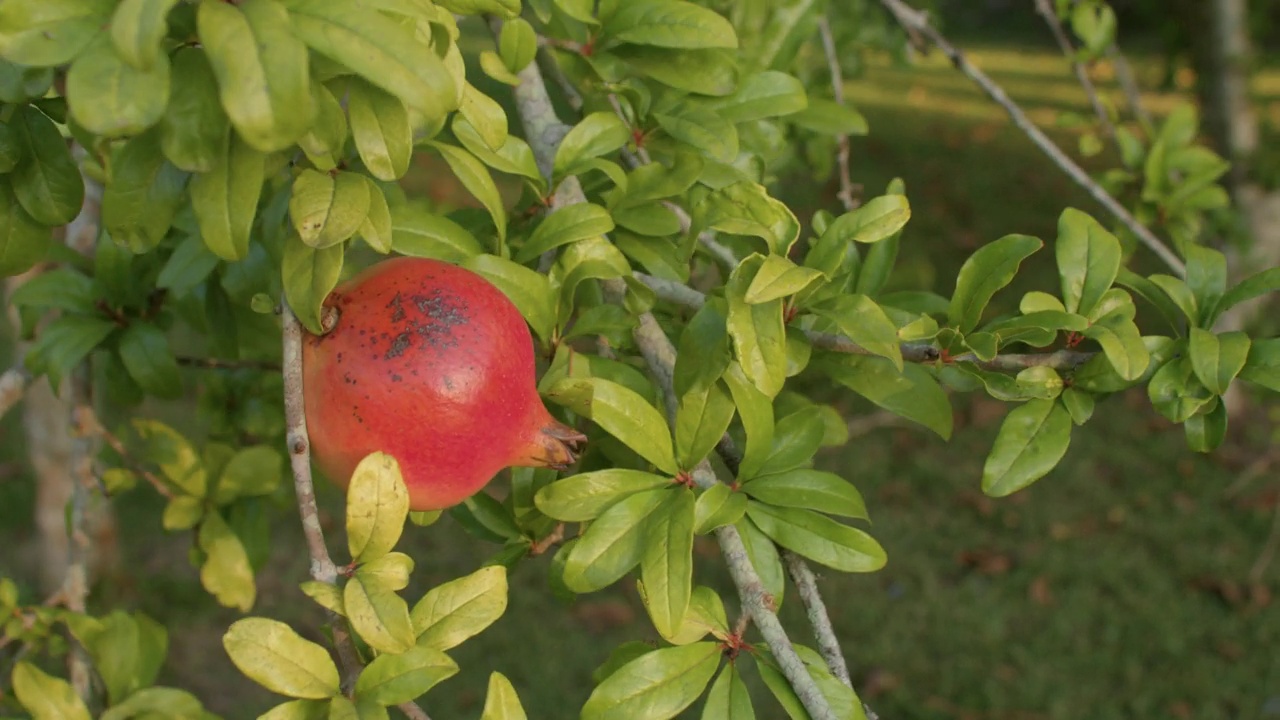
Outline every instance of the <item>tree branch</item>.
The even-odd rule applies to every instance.
[[[1107,49],[1107,55],[1113,66],[1118,81],[1129,105],[1131,111],[1143,127],[1144,131],[1149,131],[1152,126],[1152,119],[1141,99],[1141,90],[1131,66],[1114,41]]]
[[[1063,53],[1070,61],[1079,82],[1086,93],[1091,105],[1101,124],[1104,132],[1110,138],[1115,138],[1115,128],[1084,65],[1074,58],[1076,51],[1070,39],[1066,33],[1050,0],[1036,0],[1036,10],[1045,20]]]
[[[1014,122],[1053,162],[1086,191],[1178,275],[1185,275],[1185,264],[1172,250],[1093,179],[1030,120],[997,83],[967,60],[963,53],[931,25],[925,12],[916,10],[901,0],[880,0],[881,5],[885,7],[908,33],[925,37],[948,57],[956,68],[980,86],[993,100],[1004,108]]]
[[[768,594],[750,561],[741,537],[733,526],[724,526],[715,532],[739,595],[778,662],[784,675],[814,720],[836,720],[833,711],[796,653],[776,614],[773,599]],[[557,146],[567,130],[555,115],[541,73],[536,64],[531,63],[518,74],[520,84],[515,91],[517,107],[529,142],[544,176],[551,178],[550,167]],[[634,332],[636,343],[668,397],[672,394],[671,379],[675,361],[675,350],[651,314],[645,312]],[[553,208],[587,201],[576,176],[565,179],[556,190],[552,200]],[[704,459],[690,474],[701,487],[710,487],[718,482],[709,463]],[[607,295],[625,295],[625,283],[616,279],[602,282]],[[494,19],[490,24],[496,33],[502,25]]]
[[[830,73],[834,101],[840,105],[844,105],[844,83],[836,46],[828,18],[825,14],[819,16],[817,23]],[[837,164],[840,188],[837,196],[846,211],[853,211],[859,204],[854,195],[854,186],[851,179],[849,163],[850,157],[850,139],[848,134],[842,133],[835,136],[837,144]]]
[[[21,400],[31,379],[30,374],[20,365],[4,372],[0,377],[0,419]]]
[[[1094,357],[1097,353],[1066,350],[1048,353],[1004,354],[989,360],[983,360],[970,353],[950,358],[950,362],[969,362],[985,370],[1002,371],[1014,371],[1039,366],[1045,366],[1060,370],[1070,370],[1078,367]],[[701,307],[707,298],[704,294],[688,286],[639,272],[633,272],[633,276],[655,292],[656,296],[660,299],[695,310]],[[869,355],[874,354],[845,336],[808,330],[803,330],[806,336],[815,348],[847,354]],[[905,362],[932,363],[943,359],[940,350],[929,343],[902,343],[900,348]]]

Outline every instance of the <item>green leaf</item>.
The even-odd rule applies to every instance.
[[[1225,292],[1215,307],[1206,309],[1204,327],[1211,327],[1224,312],[1241,303],[1246,302],[1262,295],[1280,290],[1280,267],[1274,267],[1257,273],[1245,279]]]
[[[775,607],[781,606],[784,595],[786,578],[777,544],[766,534],[748,517],[744,517],[733,525],[739,533],[751,562],[760,578],[765,591],[773,598]]]
[[[1033,399],[1010,412],[1005,418],[984,467],[982,482],[983,493],[995,497],[1004,497],[1024,488],[1045,475],[1055,467],[1064,455],[1069,445],[1072,425],[1070,413],[1060,404],[1051,399]]]
[[[595,112],[586,116],[566,134],[556,151],[554,163],[554,171],[557,176],[574,172],[577,165],[583,161],[613,152],[622,147],[630,138],[630,132],[626,125],[613,112]]]
[[[294,179],[292,195],[289,202],[289,214],[295,230],[304,243],[318,249],[324,249],[342,242],[354,236],[368,215],[370,203],[370,185],[363,176],[352,172],[338,172],[333,175],[306,168]]]
[[[732,360],[732,353],[727,328],[726,308],[722,300],[709,298],[688,322],[680,338],[673,376],[675,392],[681,398],[695,390],[702,390],[714,383],[724,374]]]
[[[1202,410],[1217,397],[1202,384],[1195,375],[1191,360],[1183,355],[1166,363],[1153,374],[1148,385],[1148,396],[1156,410],[1172,422],[1182,423]]]
[[[207,556],[200,573],[202,585],[225,607],[239,608],[243,612],[248,612],[256,598],[253,570],[243,544],[217,512],[208,512],[204,517],[199,529],[199,546]]]
[[[647,653],[621,667],[596,687],[582,709],[581,720],[665,720],[676,716],[700,697],[719,666],[720,648],[717,642],[702,642],[676,647],[664,648]]]
[[[390,252],[393,246],[393,233],[390,207],[382,188],[370,178],[359,175],[368,187],[370,203],[368,212],[357,233],[371,248],[380,253],[386,254]]]
[[[793,295],[805,289],[823,277],[821,273],[810,268],[798,266],[784,256],[776,255],[768,255],[764,260],[747,289],[743,299],[750,304],[763,303]]]
[[[669,493],[662,506],[653,512],[644,533],[644,551],[639,562],[644,593],[644,602],[655,628],[664,637],[671,637],[680,629],[689,605],[693,585],[694,493],[690,488],[681,488]]]
[[[307,245],[295,234],[290,233],[285,240],[282,266],[283,284],[286,298],[291,308],[305,328],[314,334],[322,334],[320,315],[323,301],[337,284],[341,273],[344,256],[343,247],[337,244],[320,250]]]
[[[1250,354],[1251,340],[1246,333],[1235,331],[1216,335],[1209,331],[1198,328],[1191,328],[1188,347],[1191,364],[1197,377],[1204,386],[1216,395],[1225,395],[1231,382],[1243,369]]]
[[[588,238],[600,236],[613,230],[615,225],[608,210],[598,205],[587,203],[578,203],[561,207],[552,211],[534,230],[528,239],[516,254],[514,260],[518,263],[525,263],[552,249]]]
[[[1067,208],[1060,216],[1058,225],[1059,233],[1055,248],[1065,308],[1068,312],[1088,315],[1115,280],[1121,264],[1122,250],[1119,241],[1091,216],[1073,208]]]
[[[745,77],[732,95],[708,103],[720,116],[733,123],[743,123],[767,118],[791,115],[805,109],[809,104],[803,84],[795,76],[772,70],[767,70]]]
[[[309,129],[296,142],[307,158],[315,168],[326,173],[337,169],[340,163],[345,163],[345,152],[349,133],[347,118],[341,103],[329,87],[313,79],[311,93],[316,106],[316,116]],[[334,83],[336,92],[345,92],[340,81]]]
[[[1183,251],[1187,262],[1186,281],[1198,303],[1201,315],[1197,324],[1203,327],[1204,322],[1225,295],[1227,282],[1227,273],[1225,256],[1219,251],[1197,245],[1188,244]]]
[[[283,478],[284,460],[280,452],[273,447],[266,445],[255,445],[237,450],[222,468],[213,496],[215,504],[224,505],[239,497],[262,495],[271,493],[279,486]]]
[[[738,48],[738,42],[733,26],[724,18],[708,9],[683,0],[634,0],[620,6],[603,25],[601,34],[607,46],[617,44],[634,44],[667,48],[695,49],[716,48]]]
[[[190,172],[206,172],[214,169],[221,158],[226,156],[226,141],[231,123],[222,107],[215,74],[203,48],[185,47],[177,50],[173,55],[171,61],[169,102],[159,123],[162,150],[170,162],[181,169]]]
[[[463,84],[463,95],[458,115],[464,118],[482,139],[486,146],[492,150],[497,150],[503,146],[508,135],[508,122],[505,112],[500,104],[468,83]]]
[[[868,519],[865,503],[860,493],[850,482],[832,473],[808,469],[793,469],[780,473],[758,476],[745,483],[742,488],[745,493],[755,499],[773,506],[808,509],[853,518]]]
[[[419,645],[399,654],[381,654],[361,671],[355,685],[355,697],[359,700],[367,700],[383,706],[392,706],[412,701],[424,694],[438,683],[456,674],[459,669],[456,663],[439,649]]]
[[[330,701],[326,720],[390,720],[390,715],[386,708],[370,700],[364,699],[359,699],[353,702],[343,695],[333,697]]]
[[[506,212],[498,189],[486,167],[470,153],[458,147],[432,141],[431,146],[440,152],[454,174],[467,190],[487,209],[495,224],[500,238],[506,238],[507,219]]]
[[[501,147],[496,150],[489,148],[476,129],[460,115],[455,115],[451,127],[455,137],[468,150],[485,164],[499,171],[524,178],[541,194],[546,183],[539,169],[531,148],[525,140],[508,134]]]
[[[537,49],[537,38],[533,27],[525,20],[517,17],[503,24],[499,37],[498,48],[499,56],[506,67],[511,73],[518,73],[526,67],[534,59]]]
[[[73,59],[98,36],[109,20],[114,7],[112,0],[7,0],[0,4],[0,57],[17,65],[36,67],[50,67],[64,65]]]
[[[765,475],[810,465],[822,443],[825,433],[825,426],[820,408],[815,405],[811,405],[788,415],[779,417],[769,453],[755,474]],[[743,475],[742,479],[747,480],[747,476]]]
[[[95,349],[101,345],[116,328],[116,323],[101,317],[78,315],[68,315],[56,319],[43,329],[28,353],[26,363],[33,372],[48,374],[52,388],[60,387],[63,379]]]
[[[621,468],[612,468],[602,470],[576,474],[543,487],[536,494],[534,499],[537,508],[549,517],[568,522],[584,522],[594,519],[611,506],[627,496],[643,491],[669,486],[672,482],[671,478],[640,471]]]
[[[869,352],[888,359],[898,370],[902,371],[903,363],[897,326],[877,303],[866,295],[853,294],[839,296],[823,304],[808,309],[814,313],[835,323],[839,331]]]
[[[17,109],[10,123],[17,142],[25,151],[10,176],[14,193],[21,206],[40,225],[55,226],[70,223],[79,214],[84,197],[84,185],[77,165],[70,155],[67,143],[53,122],[33,106],[25,105]]]
[[[179,369],[165,333],[155,325],[143,322],[133,322],[121,334],[118,342],[121,359],[130,375],[146,393],[169,399],[178,397],[183,390]]]
[[[700,640],[710,632],[723,639],[730,631],[722,600],[716,592],[707,586],[696,586],[693,591],[683,625],[676,634],[666,638],[672,645],[686,645]]]
[[[14,667],[11,675],[13,692],[20,704],[29,712],[34,720],[90,720],[91,716],[87,708],[69,683],[63,679],[48,675],[35,666],[27,662],[18,662]]]
[[[196,719],[204,717],[204,710],[200,701],[193,695],[186,691],[168,687],[150,687],[138,690],[122,702],[112,706],[103,712],[98,720],[128,720],[132,718],[167,718]]]
[[[407,585],[415,564],[413,559],[403,553],[391,552],[361,564],[354,573],[359,577],[388,590],[395,591],[403,590]]]
[[[751,477],[759,468],[770,453],[775,430],[772,400],[747,380],[740,366],[734,363],[724,377],[732,395],[746,435],[746,440],[743,457],[739,469],[738,478]]]
[[[0,278],[23,273],[45,259],[52,244],[51,228],[35,221],[18,202],[7,180],[0,180]],[[18,288],[26,287],[27,283]]]
[[[436,118],[458,107],[458,90],[453,77],[440,58],[416,33],[413,24],[404,25],[379,12],[370,12],[366,7],[320,0],[290,0],[287,4],[293,31],[304,42],[319,53],[350,69],[367,80],[396,96],[407,105],[420,111],[429,118]]]
[[[178,0],[122,0],[116,9],[110,23],[110,35],[116,51],[121,58],[138,70],[148,70],[163,59],[167,60],[161,44],[168,31],[166,17]]]
[[[616,383],[599,378],[566,378],[557,382],[547,394],[550,399],[590,419],[606,431],[664,472],[674,476],[679,471],[673,453],[671,436],[666,422],[659,411],[636,392]]]
[[[259,716],[258,720],[329,720],[332,702],[315,700],[294,700],[277,705],[264,714]]]
[[[834,136],[838,135],[865,136],[869,130],[868,124],[864,116],[856,110],[846,105],[823,98],[810,98],[808,106],[804,110],[789,116],[787,120],[799,127],[822,134]]]
[[[831,223],[823,234],[825,242],[832,239],[841,244],[852,241],[864,243],[876,243],[901,231],[912,215],[907,199],[904,195],[889,194],[876,197],[854,210],[840,216]]]
[[[1172,276],[1161,274],[1154,274],[1149,277],[1150,282],[1163,292],[1190,322],[1195,323],[1199,315],[1199,309],[1195,295],[1185,281]],[[1177,323],[1176,316],[1172,320]]]
[[[139,134],[159,121],[165,112],[170,90],[170,66],[168,56],[159,53],[149,70],[141,70],[129,64],[118,54],[112,42],[103,34],[75,60],[66,76],[66,96],[73,118],[89,132],[106,137],[119,137]]]
[[[287,625],[281,622],[264,618],[244,618],[233,623],[223,637],[223,645],[231,660],[241,672],[270,691],[290,697],[306,699],[325,699],[340,693],[338,671],[325,648],[303,638]]]
[[[164,627],[142,614],[130,615],[118,610],[98,619],[83,615],[71,615],[64,618],[71,633],[89,654],[106,690],[107,703],[115,704],[155,681],[167,651],[167,634]]]
[[[1097,341],[1101,346],[1108,360],[1119,376],[1126,380],[1135,380],[1143,375],[1150,362],[1150,355],[1134,322],[1119,313],[1111,313],[1099,320],[1083,331],[1083,335]]]
[[[1252,342],[1246,364],[1239,374],[1240,378],[1273,390],[1280,391],[1280,339],[1261,339]]]
[[[413,257],[433,258],[453,262],[460,262],[483,251],[471,233],[455,222],[415,204],[397,204],[391,208],[392,224],[392,248],[395,252]]]
[[[406,106],[399,98],[357,76],[347,80],[346,90],[347,110],[352,135],[360,157],[372,176],[384,181],[393,181],[403,177],[408,170],[413,151],[412,128]]]
[[[184,199],[189,174],[176,168],[166,160],[161,149],[158,132],[149,132],[126,141],[114,159],[111,176],[104,189],[101,207],[102,224],[114,241],[136,253],[143,253],[157,246],[164,239]]]
[[[191,203],[205,244],[217,257],[230,261],[241,260],[248,256],[250,237],[262,189],[265,166],[265,156],[241,140],[237,133],[228,133],[218,153],[211,158],[208,171],[195,175],[190,184]]]
[[[726,287],[728,302],[727,329],[732,341],[735,355],[746,377],[762,392],[769,397],[774,397],[781,391],[786,377],[786,347],[782,300],[751,304],[745,300],[745,295],[763,264],[763,256],[754,254],[738,265],[732,272]]]
[[[811,362],[811,366],[819,369],[841,384],[853,390],[882,408],[925,426],[945,439],[950,437],[953,426],[952,409],[947,395],[927,371],[917,365],[906,365],[901,373],[886,359],[872,357],[824,353]]]
[[[1184,431],[1190,449],[1195,452],[1207,453],[1216,450],[1222,443],[1225,438],[1228,422],[1228,413],[1224,402],[1218,400],[1209,411],[1196,414],[1187,419],[1184,424]]]
[[[385,584],[374,577],[362,577],[358,574],[346,583],[343,594],[343,604],[353,629],[371,648],[386,653],[403,653],[414,645],[415,634],[408,607],[405,601]]]
[[[556,319],[554,292],[547,276],[506,259],[488,254],[478,254],[467,259],[462,266],[484,277],[511,299],[539,338],[550,340]]]
[[[635,493],[610,506],[591,523],[573,546],[565,563],[563,578],[565,585],[575,593],[593,592],[614,583],[640,562],[646,547],[646,531],[650,517],[668,498],[666,489],[655,489]]]
[[[701,717],[704,720],[755,720],[756,715],[752,704],[749,691],[738,670],[736,663],[728,663],[721,672],[708,693]]]
[[[200,237],[193,235],[189,235],[177,244],[172,255],[167,259],[156,280],[156,286],[170,291],[177,296],[186,295],[206,280],[212,273],[219,263],[219,258],[207,250]]]
[[[884,551],[878,543],[863,531],[843,524],[810,510],[778,507],[755,501],[749,501],[746,515],[766,535],[779,545],[823,565],[845,572],[872,572],[883,567],[887,559]]]
[[[168,426],[155,419],[134,418],[131,426],[145,445],[139,453],[140,458],[159,467],[164,478],[183,494],[204,498],[207,487],[207,474],[199,456],[186,438]]]
[[[771,197],[762,185],[749,182],[739,182],[722,189],[708,197],[705,206],[705,222],[711,228],[725,233],[747,235],[764,239],[769,247],[771,254],[788,255],[791,248],[799,236],[800,226],[795,216],[787,206],[775,198]]]
[[[737,130],[732,123],[711,109],[685,103],[677,105],[666,112],[655,112],[651,115],[661,129],[673,139],[699,151],[720,162],[731,163],[737,158],[739,151],[739,142]]]
[[[695,504],[694,517],[694,534],[706,534],[722,526],[737,523],[746,512],[747,497],[742,493],[733,491],[728,485],[719,482],[699,495]]]
[[[93,283],[90,278],[71,268],[66,266],[40,273],[27,279],[9,294],[9,302],[15,307],[25,306],[66,310],[75,313],[93,313],[95,300]]]
[[[245,0],[237,4],[201,2],[197,12],[198,33],[218,82],[222,104],[231,122],[247,144],[263,152],[284,150],[298,140],[311,126],[317,112],[311,91],[307,46],[290,29],[290,12],[273,0]]]
[[[503,615],[508,604],[508,585],[506,568],[500,565],[491,565],[480,569],[466,576],[438,585],[427,593],[414,607],[410,616],[417,636],[416,645],[442,651],[458,646],[466,640],[480,633]]]
[[[490,676],[485,701],[480,720],[528,720],[514,688],[509,680],[502,674],[498,672],[492,672]]]
[[[682,468],[691,468],[703,459],[713,450],[728,428],[735,414],[735,407],[732,397],[721,384],[717,383],[691,390],[680,398],[675,419],[675,448],[677,461]]]
[[[987,305],[996,292],[1012,281],[1022,261],[1041,248],[1043,244],[1039,239],[1024,235],[1010,234],[979,249],[964,264],[958,274],[956,289],[951,301],[948,317],[948,322],[964,334],[977,327]]]
[[[363,458],[355,469],[347,489],[346,525],[350,555],[356,563],[369,562],[391,551],[401,536],[409,508],[409,496],[396,458],[378,451]]]

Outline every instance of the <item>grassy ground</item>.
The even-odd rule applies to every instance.
[[[956,437],[948,444],[913,429],[886,427],[866,433],[819,463],[853,478],[869,501],[876,535],[891,554],[885,571],[861,578],[828,574],[821,581],[860,687],[885,719],[1280,718],[1280,616],[1270,596],[1280,585],[1280,560],[1252,579],[1280,494],[1276,481],[1263,478],[1230,495],[1227,490],[1270,438],[1265,417],[1233,437],[1231,447],[1211,458],[1188,453],[1177,430],[1153,417],[1140,394],[1111,398],[1076,436],[1068,459],[1048,479],[1013,498],[992,502],[977,491],[982,462],[1005,408],[982,400],[959,402]],[[854,144],[855,177],[876,192],[895,174],[905,177],[915,214],[904,241],[902,280],[950,291],[943,278],[972,248],[1008,232],[1051,236],[1063,205],[1092,206],[962,78],[936,60],[922,72],[880,67],[850,85],[850,98],[867,114],[874,134]],[[513,680],[533,718],[570,718],[591,690],[590,673],[619,641],[653,636],[633,592],[602,592],[564,607],[545,591],[546,559],[526,563],[512,576],[511,608],[494,628],[457,651],[464,673],[428,696],[434,720],[478,717],[488,670],[501,670]],[[159,526],[159,505],[141,494],[121,506],[126,576],[108,593],[166,622],[175,635],[162,681],[191,689],[229,719],[252,718],[273,701],[229,666],[219,636],[237,615],[214,606],[186,561],[187,536],[164,536]],[[1084,97],[1053,54],[986,48],[973,55],[1046,125],[1056,109],[1085,110]],[[321,616],[296,588],[306,571],[296,513],[282,505],[275,528],[278,546],[260,580],[258,613],[317,628]],[[404,544],[419,564],[411,594],[467,571],[494,549],[472,542],[448,519],[431,528],[412,530]],[[11,469],[0,482],[0,543],[17,551],[0,554],[0,573],[33,577],[30,482]],[[0,422],[0,466],[20,457],[16,414]],[[703,546],[698,577],[721,581],[714,548]],[[340,498],[327,487],[320,500],[328,513],[340,513]],[[802,628],[795,601],[782,608],[791,627]],[[783,718],[776,705],[759,703],[759,718]],[[840,398],[853,419],[869,409],[849,398]],[[1159,108],[1171,98],[1152,97]]]

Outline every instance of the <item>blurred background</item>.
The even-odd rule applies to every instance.
[[[852,478],[867,499],[875,535],[890,553],[886,570],[867,576],[824,575],[820,580],[863,698],[886,719],[1027,720],[1081,718],[1280,718],[1280,558],[1280,491],[1275,444],[1280,408],[1258,397],[1219,452],[1205,457],[1187,451],[1181,432],[1153,413],[1142,389],[1108,399],[1090,423],[1077,431],[1067,458],[1048,478],[1005,500],[990,500],[979,491],[982,464],[1007,406],[978,395],[955,396],[957,430],[951,442],[896,422],[850,394],[824,388],[849,421],[850,442],[819,457],[818,465]],[[885,51],[844,57],[847,99],[869,120],[870,136],[853,139],[853,178],[871,197],[902,176],[913,208],[893,283],[947,293],[959,263],[979,246],[1012,231],[1053,239],[1060,210],[1074,205],[1110,220],[1009,122],[1007,116],[937,52],[905,59]],[[456,651],[463,672],[430,694],[424,703],[434,720],[478,717],[489,669],[511,678],[533,718],[573,718],[592,688],[591,673],[624,639],[657,639],[632,588],[620,586],[567,605],[553,598],[545,583],[549,556],[526,561],[512,574],[509,610],[495,626]],[[97,601],[145,611],[171,628],[170,653],[160,682],[189,689],[227,719],[252,718],[277,701],[230,666],[220,636],[239,614],[216,606],[188,561],[190,533],[166,534],[160,525],[161,500],[139,490],[118,504],[121,565],[95,590]],[[948,0],[935,3],[942,28],[1056,139],[1079,158],[1079,118],[1091,116],[1088,100],[1030,0]],[[1203,96],[1197,66],[1211,49],[1197,18],[1208,0],[1116,0],[1121,45],[1135,68],[1147,107],[1158,117],[1179,101]],[[40,557],[33,516],[36,491],[22,441],[21,412],[0,420],[0,575],[18,579],[26,599],[39,598]],[[284,619],[318,637],[323,615],[297,588],[308,568],[296,511],[286,497],[261,505],[274,530],[253,613]],[[419,563],[408,596],[469,571],[499,548],[465,534],[448,516],[431,528],[409,528],[401,547]],[[1280,128],[1280,1],[1251,3],[1249,29],[1259,53],[1252,88],[1270,149]],[[805,222],[815,210],[839,208],[828,165],[815,161],[813,170],[780,177],[779,193]],[[447,209],[472,202],[442,164],[424,159],[403,185],[409,195],[426,195]],[[191,414],[202,370],[189,374],[190,401],[147,408],[199,437]],[[1040,253],[1007,298],[1027,289],[1056,286],[1051,253]],[[726,584],[713,542],[699,546],[699,580]],[[326,484],[319,498],[330,520],[330,541],[341,543],[341,496]],[[1113,67],[1103,60],[1089,70],[1103,94],[1119,99]],[[1118,165],[1115,156],[1106,150],[1083,161],[1092,170]],[[760,697],[758,718],[785,717],[773,700]],[[783,618],[803,629],[797,602],[784,603]],[[272,398],[264,398],[264,418],[279,418]],[[0,353],[9,355],[11,339],[4,327]]]

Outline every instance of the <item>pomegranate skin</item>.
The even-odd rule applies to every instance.
[[[324,302],[339,313],[334,329],[322,336],[306,335],[303,342],[304,401],[313,457],[323,473],[344,488],[361,458],[380,450],[398,459],[409,492],[411,510],[440,510],[457,504],[483,488],[498,471],[507,466],[564,467],[575,461],[572,446],[586,438],[549,416],[537,393],[532,337],[519,311],[503,293],[476,273],[444,262],[403,256],[377,263],[338,287]]]

